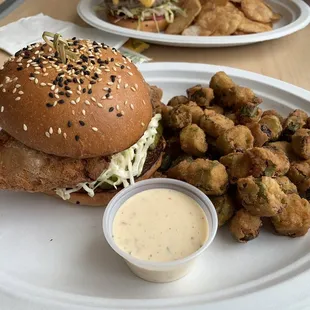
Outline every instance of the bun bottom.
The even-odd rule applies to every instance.
[[[158,20],[155,22],[154,20],[149,20],[141,22],[140,23],[140,31],[151,32],[157,33],[159,28],[160,32],[165,30],[168,26],[168,22],[163,18],[163,19]],[[113,16],[109,14],[108,17],[109,22],[118,26],[135,30],[138,30],[138,25],[139,27],[138,21],[134,19],[123,19],[119,20]],[[156,23],[157,23],[158,27],[157,29]]]
[[[71,203],[81,205],[95,207],[103,207],[107,206],[109,202],[121,189],[117,190],[105,190],[96,193],[95,197],[90,197],[86,192],[84,193],[76,192],[78,193],[72,193],[70,199],[65,201]],[[146,172],[135,181],[137,182],[151,178],[153,175],[160,167],[162,162],[163,152],[161,152],[158,158]],[[61,199],[55,192],[46,192],[45,194]]]

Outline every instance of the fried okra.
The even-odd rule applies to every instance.
[[[230,183],[235,184],[240,178],[244,178],[250,175],[251,167],[251,161],[249,156],[245,153],[237,152],[239,153],[231,153],[227,155],[220,158],[220,162],[226,167],[229,178]]]
[[[284,121],[284,119],[282,115],[275,110],[265,110],[263,113],[262,117],[266,116],[267,115],[273,115],[275,116],[280,120],[281,124],[282,125]]]
[[[210,103],[214,98],[214,92],[212,88],[203,87],[202,85],[197,85],[193,87],[188,89],[187,90],[187,94],[190,101],[194,101],[195,102],[200,106],[204,107],[208,107],[210,104]]]
[[[254,138],[254,145],[258,147],[259,147],[263,146],[266,142],[271,141],[277,140],[279,137],[282,131],[282,126],[280,121],[278,117],[273,115],[264,115],[258,123],[252,123],[247,125],[250,129]]]
[[[233,121],[235,123],[233,124],[238,124],[237,116],[235,112],[231,111],[227,111],[225,114],[224,112],[224,116],[229,119]]]
[[[309,196],[310,192],[310,160],[304,160],[306,161],[302,161],[292,162],[289,170],[287,175],[292,182],[297,186],[299,192],[304,195]]]
[[[239,124],[246,125],[251,123],[255,123],[260,121],[261,117],[263,112],[262,111],[259,107],[249,104],[248,105],[244,105],[241,109],[239,109],[236,113],[237,120]]]
[[[171,107],[167,107],[168,111],[168,114],[164,114],[163,120],[166,125],[167,126],[174,129],[181,129],[191,124],[192,122],[192,114],[191,114],[189,109],[184,105],[180,105],[171,109]]]
[[[216,113],[220,114],[224,114],[224,110],[221,106],[217,105],[213,105],[205,108],[207,109],[207,110],[216,112]]]
[[[213,204],[216,210],[218,218],[218,223],[219,227],[223,226],[224,224],[230,220],[234,213],[235,208],[234,205],[235,204],[232,198],[232,197],[227,194],[225,194],[221,196],[211,196],[209,197]]]
[[[229,226],[229,229],[232,235],[238,242],[242,243],[246,243],[251,240],[255,239],[259,235],[260,229],[262,225],[262,222],[259,216],[256,216],[251,214],[246,210],[242,208],[242,209],[238,210],[232,219]]]
[[[290,143],[286,141],[275,141],[277,142],[272,142],[267,144],[266,146],[270,147],[268,148],[274,148],[272,149],[283,151],[286,155],[288,157],[289,161],[295,161],[299,160],[299,159],[294,152],[292,147],[291,143]]]
[[[288,117],[283,123],[283,132],[282,136],[284,140],[290,141],[293,134],[299,129],[305,126],[308,116],[304,111],[300,110],[296,110],[291,113],[290,113]]]
[[[296,185],[290,181],[288,177],[284,176],[279,176],[281,177],[276,177],[275,179],[280,186],[280,187],[284,193],[288,195],[288,194],[292,194],[294,193],[298,194],[298,191]]]
[[[221,71],[222,72],[217,72],[211,79],[209,86],[213,89],[215,96],[220,97],[222,97],[223,94],[228,92],[229,90],[235,86],[235,84],[232,80],[225,72]]]
[[[288,171],[290,167],[289,161],[287,157],[283,151],[278,150],[268,147],[264,147],[260,148],[256,147],[251,149],[246,152],[249,156],[251,161],[252,167],[252,174],[254,177],[267,176],[272,177],[285,175]]]
[[[271,218],[272,223],[277,233],[281,235],[292,237],[297,237],[304,236],[308,231],[310,227],[310,204],[306,199],[302,199],[298,194],[290,194],[287,198],[287,206],[282,212],[275,216]]]
[[[216,144],[218,148],[223,155],[226,155],[233,152],[242,151],[246,150],[253,147],[254,139],[248,127],[240,125],[238,125],[226,131],[218,137]]]
[[[206,153],[208,146],[206,142],[206,136],[203,130],[195,124],[192,124],[188,126],[184,128],[183,128],[180,134],[180,139],[181,149],[186,153],[194,156],[201,157]]]
[[[205,114],[204,113],[201,107],[198,106],[195,102],[191,101],[184,105],[189,111],[192,117],[192,123],[197,124],[201,123],[200,122],[201,117]]]
[[[249,177],[238,180],[237,185],[239,194],[241,198],[243,207],[247,210],[253,215],[264,217],[271,217],[276,215],[284,209],[286,205],[286,194],[282,190],[280,186],[276,180],[270,177],[264,176],[260,178],[254,178],[253,176],[249,176]]]
[[[168,106],[174,107],[178,106],[182,104],[185,104],[189,102],[189,99],[185,96],[176,96],[172,98],[171,98],[169,102],[168,101]]]
[[[205,110],[203,115],[200,120],[200,126],[205,132],[207,134],[211,136],[216,138],[218,137],[225,132],[225,131],[234,127],[234,123],[223,115],[216,113],[212,111]]]
[[[193,161],[188,161],[186,160],[182,161],[175,166],[171,168],[167,171],[167,176],[171,178],[178,179],[186,182],[195,186],[201,190],[208,195],[222,195],[226,192],[228,184],[228,176],[224,165],[223,165],[217,161],[213,161],[205,159],[197,159]]]
[[[310,129],[309,129],[301,128],[303,129],[298,129],[292,137],[292,147],[296,155],[297,155],[304,159],[310,159]]]

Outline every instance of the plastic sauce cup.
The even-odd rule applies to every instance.
[[[105,211],[103,218],[103,231],[107,241],[114,251],[120,255],[125,261],[133,273],[146,281],[163,283],[175,281],[183,277],[188,274],[197,259],[211,244],[217,232],[218,224],[217,214],[213,205],[209,198],[202,192],[190,184],[172,179],[158,178],[141,181],[120,191],[109,203]],[[208,226],[208,234],[207,239],[201,248],[192,254],[184,258],[167,262],[157,262],[142,260],[134,257],[120,249],[115,242],[112,236],[113,224],[115,216],[119,208],[131,197],[143,191],[157,188],[172,189],[183,193],[195,200],[205,212]]]

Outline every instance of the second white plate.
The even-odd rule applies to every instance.
[[[282,15],[282,19],[277,23],[275,25],[275,29],[271,31],[263,33],[246,35],[234,36],[209,37],[203,36],[192,36],[170,35],[159,33],[151,33],[124,28],[110,23],[109,22],[98,17],[96,13],[96,6],[103,1],[101,0],[80,0],[80,2],[77,9],[78,13],[83,20],[94,27],[117,35],[135,38],[149,42],[164,45],[178,46],[195,47],[222,47],[243,45],[266,41],[280,38],[289,35],[302,29],[310,23],[310,9],[308,5],[301,0],[291,0],[287,1],[279,0],[268,0],[265,2],[269,3],[274,10]]]

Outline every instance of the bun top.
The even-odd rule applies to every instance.
[[[152,117],[152,106],[150,100],[149,88],[136,66],[114,49],[100,43],[73,38],[66,41],[55,37],[54,42],[48,41],[44,44],[34,44],[16,53],[4,66],[0,72],[0,126],[13,137],[29,147],[46,153],[64,157],[83,158],[111,155],[126,149],[133,145],[144,133]],[[65,50],[63,41],[68,44]],[[56,48],[49,46],[54,44]]]

